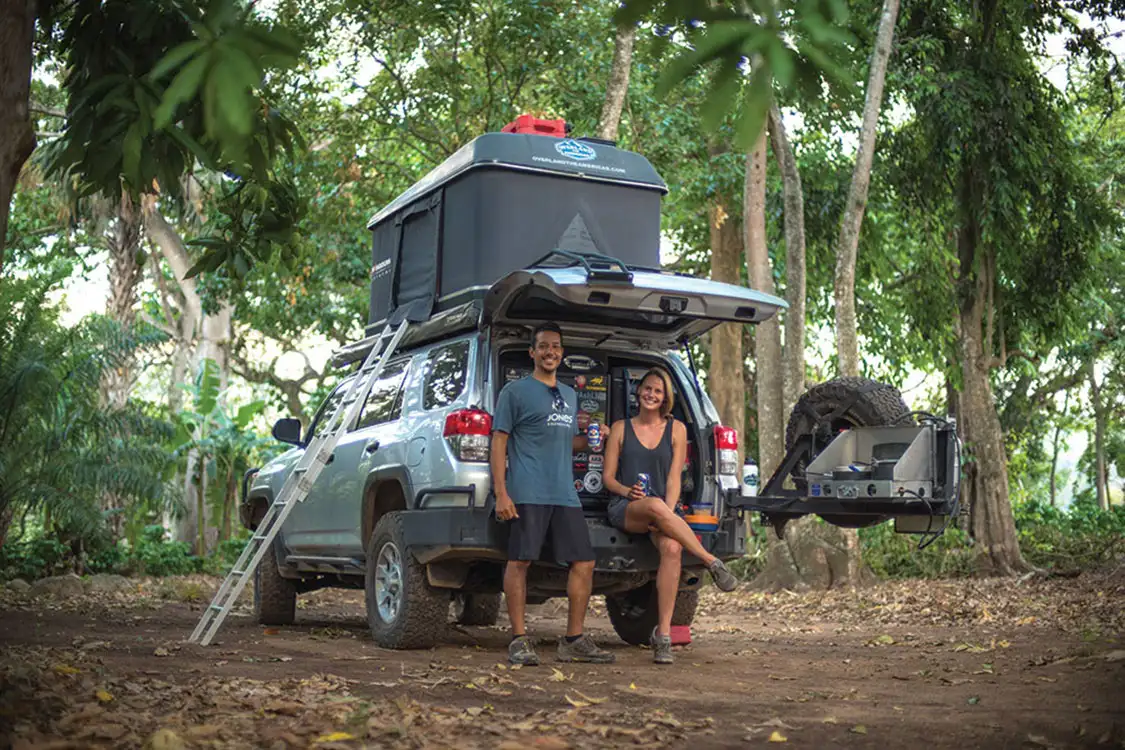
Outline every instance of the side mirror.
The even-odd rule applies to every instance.
[[[275,423],[272,430],[272,436],[279,441],[297,446],[301,446],[301,421],[295,418],[282,418]]]

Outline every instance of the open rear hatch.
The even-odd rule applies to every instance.
[[[787,306],[785,300],[740,286],[653,269],[630,268],[615,259],[603,256],[556,251],[527,269],[510,273],[491,286],[484,298],[483,319],[485,323],[531,327],[543,321],[556,321],[567,333],[602,342],[612,339],[629,341],[643,347],[660,350],[674,349],[727,321],[754,325],[768,319]]]

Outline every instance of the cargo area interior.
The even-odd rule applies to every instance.
[[[580,424],[583,428],[587,423],[586,418],[608,425],[637,413],[637,390],[644,375],[652,366],[661,364],[658,360],[620,355],[595,349],[567,348],[557,374],[560,381],[576,389]],[[611,497],[602,480],[602,468],[605,452],[604,446],[600,453],[576,453],[573,458],[574,482],[586,515],[604,515]],[[687,503],[702,480],[697,446],[700,428],[684,405],[683,390],[690,386],[670,370],[675,386],[675,402],[673,416],[687,426],[688,448],[682,481],[681,501]],[[534,366],[526,346],[507,347],[499,353],[497,376],[493,379],[494,397],[506,383],[532,374]]]

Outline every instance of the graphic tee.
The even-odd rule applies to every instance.
[[[573,440],[576,433],[577,396],[572,388],[560,382],[556,387],[561,398],[556,398],[549,386],[530,376],[507,384],[501,391],[493,421],[494,430],[509,434],[507,446],[508,458],[507,490],[516,505],[551,505],[581,507],[573,482],[572,464]]]

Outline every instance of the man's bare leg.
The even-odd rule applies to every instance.
[[[527,584],[527,573],[530,566],[530,561],[509,560],[505,568],[504,579],[504,591],[511,628],[513,637],[526,635],[525,619]]]
[[[569,638],[583,634],[584,622],[592,589],[592,583],[595,561],[571,562],[567,584],[568,606],[568,621],[566,634]]]

